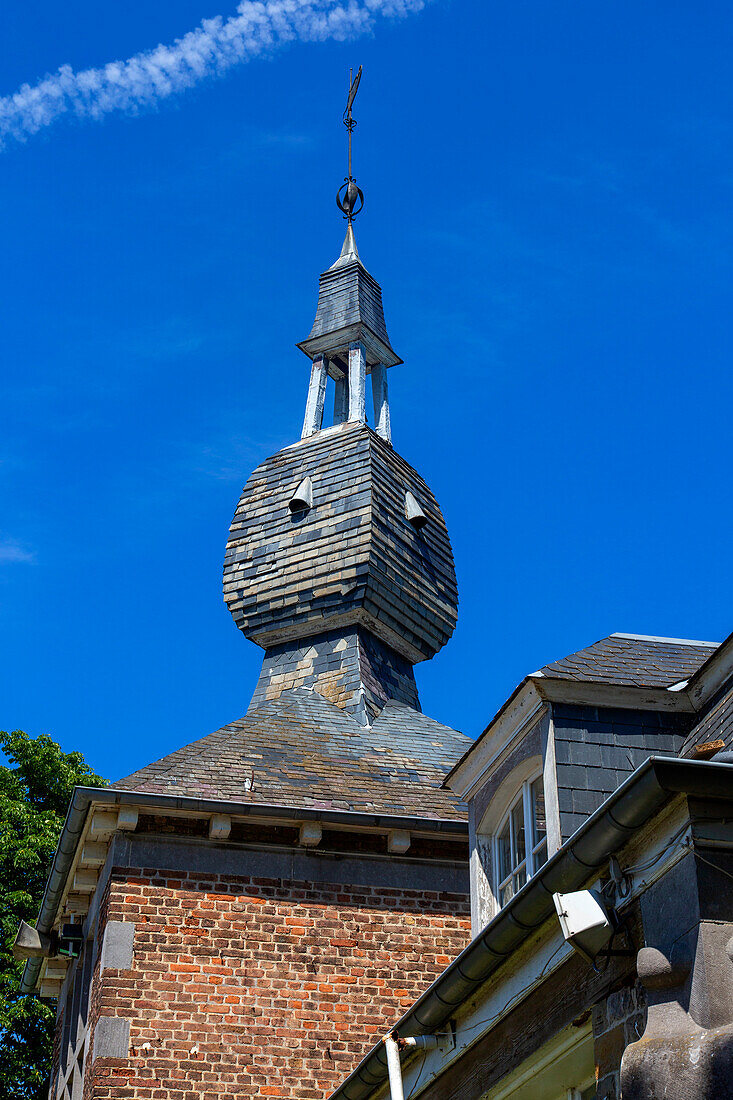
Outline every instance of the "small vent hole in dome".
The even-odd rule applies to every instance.
[[[306,476],[299,484],[294,494],[291,498],[288,504],[291,513],[296,513],[306,511],[312,507],[313,501],[313,493],[312,484],[310,476]]]
[[[427,524],[428,519],[421,507],[415,496],[408,490],[405,497],[405,514],[408,521],[417,531],[421,529]]]

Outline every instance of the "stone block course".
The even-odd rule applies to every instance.
[[[646,1025],[646,995],[640,983],[636,981],[632,984],[626,984],[615,990],[592,1008],[592,1020],[596,1067],[597,1097],[606,1100],[616,1100],[620,1095],[619,1071],[624,1050],[630,1043],[638,1041]]]

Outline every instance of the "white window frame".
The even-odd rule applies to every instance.
[[[525,871],[525,884],[546,863],[549,855],[547,831],[545,821],[545,834],[537,841],[533,808],[532,786],[538,781],[542,784],[544,796],[544,781],[542,773],[538,773],[525,780],[502,817],[493,837],[494,893],[498,909],[502,908],[502,892],[508,884],[512,884],[515,876]],[[514,812],[521,800],[522,805],[525,843],[525,852],[524,859],[515,861],[514,820]],[[501,851],[500,838],[509,824],[510,846],[510,870],[504,878],[500,878]],[[545,848],[545,858],[541,863],[537,863],[537,857],[543,847]],[[517,893],[521,886],[513,890],[512,896]]]

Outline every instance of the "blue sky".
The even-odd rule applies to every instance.
[[[452,534],[461,596],[459,626],[446,650],[418,671],[423,707],[432,716],[476,735],[523,675],[614,630],[719,640],[733,629],[729,594],[733,132],[730,8],[721,2],[595,5],[565,0],[436,0],[394,18],[379,13],[350,39],[282,43],[178,90],[87,119],[65,114],[18,141],[6,128],[15,108],[0,100],[7,135],[0,157],[2,303],[0,595],[4,642],[1,726],[51,734],[111,780],[243,714],[253,689],[262,654],[237,631],[220,597],[221,566],[228,527],[243,483],[258,461],[299,436],[309,365],[293,344],[307,335],[315,309],[318,273],[338,255],[344,228],[332,198],[345,173],[342,111],[348,65],[365,67],[356,113],[355,169],[367,203],[355,229],[362,259],[382,285],[390,336],[405,365],[390,372],[394,443],[435,489]],[[215,15],[235,16],[224,0],[130,0],[124,5],[42,1],[0,12],[0,38],[5,45],[0,98],[68,64],[76,73],[171,42]]]

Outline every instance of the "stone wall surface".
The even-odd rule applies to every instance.
[[[644,1032],[646,1020],[646,994],[640,983],[636,981],[621,987],[593,1007],[592,1017],[597,1087],[596,1100],[617,1100],[620,1096],[619,1072],[624,1051],[628,1045],[637,1041]]]
[[[322,1100],[351,1071],[383,1031],[392,1024],[468,942],[468,897],[432,891],[209,874],[191,872],[117,869],[112,874],[105,917],[135,924],[133,966],[124,970],[107,969],[96,978],[95,1010],[100,1016],[131,1021],[127,1057],[99,1057],[88,1067],[84,1100],[247,1100],[254,1097],[287,1097],[296,1100]]]

